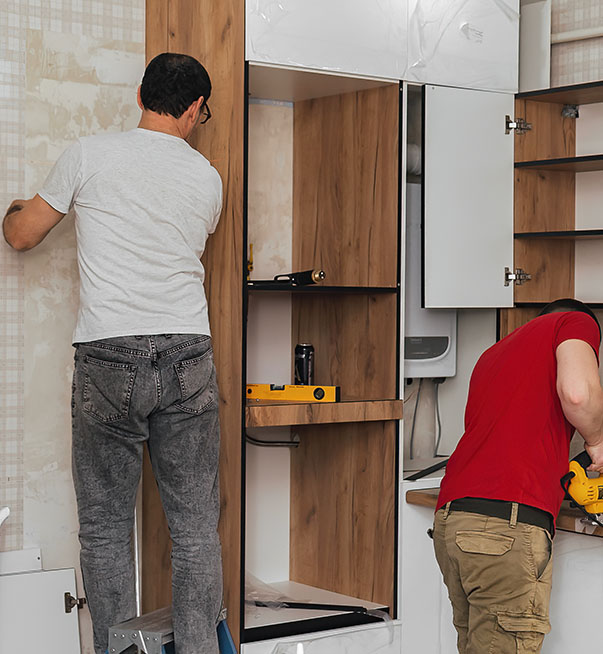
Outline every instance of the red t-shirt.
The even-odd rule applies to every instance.
[[[465,413],[465,432],[447,465],[437,504],[438,509],[449,501],[465,497],[483,498],[518,502],[547,511],[556,517],[563,499],[560,479],[568,470],[569,445],[574,429],[564,416],[556,388],[557,365],[556,349],[564,340],[579,339],[590,344],[598,358],[599,334],[597,325],[591,317],[581,312],[551,313],[534,319],[517,329],[483,353],[473,370]]]

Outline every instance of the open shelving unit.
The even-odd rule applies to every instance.
[[[270,370],[270,361],[292,360],[295,343],[313,343],[315,383],[340,386],[340,403],[242,401],[243,431],[250,430],[265,444],[275,432],[295,431],[295,446],[279,458],[267,448],[247,444],[248,459],[254,470],[245,485],[242,569],[257,577],[258,553],[270,550],[269,536],[250,524],[251,516],[274,523],[281,516],[265,514],[257,472],[264,460],[279,461],[280,469],[270,481],[272,495],[280,493],[274,485],[279,474],[288,493],[287,525],[277,525],[287,533],[288,578],[268,584],[291,599],[299,598],[310,608],[277,610],[254,605],[245,596],[241,641],[248,642],[357,624],[378,619],[362,611],[325,610],[324,603],[384,610],[395,616],[396,604],[398,447],[402,402],[399,398],[400,234],[400,173],[399,168],[400,84],[249,65],[249,97],[260,102],[292,103],[292,176],[291,271],[324,269],[327,282],[303,286],[252,277],[244,283],[246,373],[242,383],[293,383],[289,380],[258,378],[259,370]],[[265,318],[266,307],[278,306],[279,324]],[[247,137],[248,147],[261,147],[262,139]],[[265,218],[247,210],[246,223]],[[277,231],[265,227],[260,232],[268,238]]]
[[[515,136],[514,235],[514,253],[515,265],[532,275],[532,280],[515,288],[515,309],[500,310],[499,323],[502,337],[536,315],[540,307],[558,297],[575,297],[575,256],[576,241],[603,239],[603,229],[576,229],[575,214],[576,174],[603,171],[603,153],[576,156],[576,124],[571,111],[564,111],[565,105],[580,105],[603,102],[603,81],[516,94],[515,116],[523,118],[532,125],[531,130]]]

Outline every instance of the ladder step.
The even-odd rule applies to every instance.
[[[134,644],[148,654],[173,654],[173,630],[171,608],[166,607],[121,623],[110,628],[109,633],[109,643],[108,654],[119,654]],[[236,654],[236,650],[225,619],[227,610],[223,609],[217,628],[220,654]]]

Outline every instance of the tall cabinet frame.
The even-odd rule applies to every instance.
[[[245,379],[246,327],[249,294],[257,292],[245,284],[247,179],[246,164],[247,87],[244,56],[244,1],[147,0],[147,61],[162,51],[182,52],[200,59],[211,73],[213,88],[210,103],[214,118],[193,134],[190,141],[218,169],[224,184],[224,210],[203,258],[220,395],[221,449],[221,521],[225,600],[231,632],[237,644],[271,636],[270,628],[252,630],[245,626],[245,429],[295,424],[301,445],[291,458],[289,580],[377,605],[395,616],[396,604],[399,421],[402,416],[399,384],[401,184],[401,94],[398,82],[357,83],[357,89],[326,93],[294,103],[293,269],[324,268],[328,273],[328,287],[291,291],[291,342],[311,341],[316,347],[316,374],[322,383],[341,386],[342,403],[246,406],[245,393]],[[171,597],[169,537],[148,459],[143,478],[142,606],[144,613],[169,604]],[[324,629],[361,622],[356,615],[312,625]]]

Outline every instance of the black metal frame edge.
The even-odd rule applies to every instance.
[[[322,631],[333,630],[345,627],[381,622],[380,618],[368,614],[354,613],[346,613],[340,615],[309,619],[251,628],[243,630],[241,642],[246,643],[300,635]]]
[[[518,99],[527,99],[565,92],[577,91],[592,88],[603,87],[603,81],[593,81],[584,83],[550,88],[531,91],[520,92],[514,96]]]
[[[550,303],[546,301],[540,302],[516,302],[514,308],[540,308],[545,306]],[[591,308],[598,309],[603,309],[603,302],[590,302],[586,301],[585,303]]]
[[[246,284],[249,292],[270,292],[313,293],[352,293],[360,294],[383,293],[395,293],[399,291],[398,287],[376,287],[354,286],[326,286],[313,284],[298,286],[286,283],[269,280],[252,280]]]
[[[587,163],[593,161],[603,161],[603,154],[597,154],[595,155],[585,155],[573,157],[566,157],[550,159],[533,160],[520,162],[515,162],[514,166],[515,169],[534,168],[540,168],[551,167],[555,165],[579,163]]]
[[[247,372],[246,368],[247,352],[247,328],[248,306],[247,270],[248,234],[248,178],[249,166],[248,162],[249,130],[249,62],[245,61],[244,68],[244,76],[243,149],[243,242],[242,255],[243,259],[242,302],[242,356],[241,413],[241,428],[240,432],[241,454],[241,473],[240,484],[241,505],[240,512],[241,517],[240,534],[240,559],[239,638],[241,643],[244,632],[245,616],[245,573],[246,569],[245,554],[246,528],[246,441],[245,437],[246,431],[245,411],[246,407],[246,386]]]
[[[421,87],[421,100],[422,104],[421,111],[421,176],[422,180],[421,187],[421,307],[425,309],[425,199],[426,171],[425,160],[426,106],[426,84]]]
[[[568,239],[592,236],[599,236],[603,238],[603,229],[581,229],[577,230],[563,230],[544,232],[518,232],[514,233],[514,238],[518,239],[539,238],[567,237]]]
[[[402,229],[403,223],[402,216],[406,208],[402,201],[406,174],[403,164],[403,155],[406,145],[403,141],[404,129],[404,124],[407,114],[404,98],[404,87],[403,82],[399,82],[398,105],[398,214],[397,273],[396,318],[397,325],[396,338],[396,398],[400,399],[402,391],[400,386],[401,366],[401,334],[402,324],[401,320],[402,302],[402,240],[405,236]],[[395,464],[394,511],[394,555],[393,568],[394,576],[392,606],[392,618],[396,617],[398,612],[399,560],[399,494],[398,490],[400,481],[399,477],[400,467],[400,421],[397,419],[395,427]]]

